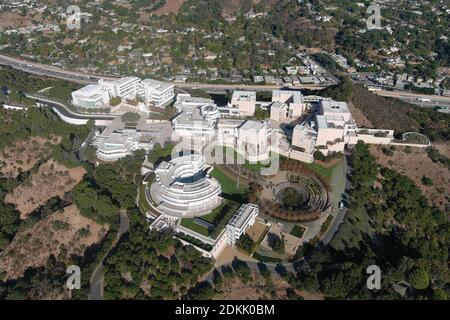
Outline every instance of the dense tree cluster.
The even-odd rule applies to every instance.
[[[439,163],[446,167],[450,170],[450,158],[447,157],[439,152],[440,151],[433,147],[429,147],[426,149],[428,157],[434,162]]]
[[[27,269],[23,277],[3,283],[0,282],[0,300],[35,300],[58,299],[68,298],[68,291],[66,288],[66,281],[67,277],[66,272],[66,265],[58,261],[56,257],[50,256],[45,266]]]
[[[105,297],[109,299],[143,299],[147,298],[162,299],[170,299],[179,298],[187,293],[188,289],[195,286],[200,276],[211,269],[211,260],[202,257],[200,253],[191,246],[184,246],[178,241],[174,239],[172,233],[149,232],[148,224],[144,217],[136,212],[131,212],[130,217],[130,231],[121,241],[105,261]]]
[[[62,157],[55,160],[63,160],[67,156],[66,152],[73,152],[80,147],[82,143],[86,138],[90,130],[93,126],[92,122],[82,126],[77,126],[68,124],[60,120],[51,110],[43,108],[30,108],[26,110],[18,111],[13,111],[0,108],[0,118],[2,125],[0,128],[0,150],[6,146],[13,146],[14,142],[36,136],[47,138],[54,136],[59,136],[63,139],[60,146],[55,146],[54,154]]]
[[[114,163],[100,165],[94,168],[91,168],[89,173],[85,175],[84,181],[77,186],[73,191],[75,202],[82,214],[101,223],[112,223],[117,222],[119,209],[130,209],[135,207],[135,201],[138,189],[142,179],[140,173],[140,169],[146,153],[142,150],[138,150],[132,155],[126,157]]]
[[[178,25],[186,25],[202,27],[206,30],[217,30],[220,26],[225,21],[221,14],[222,10],[222,6],[220,1],[214,0],[189,0],[184,3],[180,14],[178,14],[176,19]]]
[[[247,233],[244,233],[239,239],[237,243],[236,244],[237,248],[238,248],[248,253],[248,254],[252,254],[256,246],[256,244],[252,239]]]
[[[345,248],[338,250],[334,248],[333,242],[322,251],[314,251],[299,271],[297,279],[291,281],[300,288],[322,291],[328,298],[379,298],[398,299],[403,297],[394,290],[394,285],[405,281],[409,288],[406,298],[445,299],[449,293],[448,245],[450,238],[450,228],[446,215],[438,209],[430,206],[418,187],[408,178],[386,168],[379,168],[368,150],[368,146],[360,142],[352,152],[351,162],[353,169],[352,181],[353,187],[345,224],[351,224],[352,234],[345,234],[342,226],[335,237],[344,239]],[[373,291],[366,288],[366,268],[371,265],[378,265],[382,271],[382,289]],[[361,238],[354,243],[357,233],[363,223],[356,218],[356,212],[367,212],[370,219],[365,225],[371,232],[363,233]],[[379,188],[374,187],[374,181],[380,184]]]
[[[266,236],[268,236],[268,242],[273,251],[279,253],[284,253],[285,249],[285,243],[283,238],[278,235],[273,233],[270,233]]]

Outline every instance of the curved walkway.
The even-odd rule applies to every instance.
[[[73,111],[68,107],[60,102],[46,98],[29,94],[25,94],[26,97],[37,101],[44,104],[47,104],[48,106],[57,108],[63,115],[76,119],[87,120],[93,119],[94,120],[113,120],[116,116],[111,115],[89,114],[83,114],[77,113]]]
[[[104,278],[103,269],[103,260],[107,257],[109,253],[117,244],[122,235],[126,233],[129,229],[129,219],[125,211],[121,209],[120,214],[120,224],[116,240],[112,245],[95,269],[91,277],[90,284],[90,291],[88,296],[88,300],[103,300],[103,282]]]

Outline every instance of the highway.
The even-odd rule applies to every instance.
[[[97,82],[97,80],[102,78],[106,80],[114,80],[118,78],[109,76],[88,74],[80,72],[75,72],[64,70],[64,69],[37,63],[15,58],[0,54],[0,65],[10,66],[15,69],[20,70],[32,74],[60,79],[81,84],[88,84]]]
[[[390,97],[400,99],[408,103],[417,104],[424,107],[430,107],[430,108],[438,106],[450,106],[450,97],[441,96],[437,95],[430,95],[415,93],[404,91],[397,91],[381,90],[373,91],[375,94],[386,97]]]
[[[107,75],[90,74],[65,70],[61,68],[28,61],[21,59],[15,58],[0,54],[0,65],[5,65],[29,73],[37,75],[50,77],[81,84],[88,84],[97,82],[99,79],[112,80],[118,79],[120,77]],[[259,91],[269,91],[282,88],[320,90],[324,88],[323,86],[311,84],[292,86],[287,87],[278,85],[233,84],[190,83],[170,82],[179,89],[190,89],[219,90],[234,90],[241,89]],[[380,90],[373,93],[383,96],[398,98],[408,102],[418,104],[427,107],[433,107],[438,105],[443,106],[450,106],[450,97],[434,95],[429,95],[413,93],[405,91],[396,91]],[[418,98],[425,99],[430,99],[430,102],[419,101]]]
[[[120,77],[101,75],[89,74],[64,70],[64,69],[15,58],[0,54],[0,64],[2,65],[9,66],[18,70],[37,75],[51,77],[81,84],[88,84],[97,82],[99,79],[112,80],[118,79]],[[188,83],[170,82],[175,86],[182,89],[194,89],[217,90],[233,90],[242,89],[260,91],[271,91],[271,90],[283,88],[283,86],[277,85],[258,85],[236,84],[221,84],[199,83]],[[319,90],[324,88],[323,86],[315,85],[303,85],[292,87],[294,89],[304,89]]]
[[[285,87],[287,86],[273,85],[264,85],[242,84],[220,84],[198,83],[186,83],[172,82],[172,84],[179,88],[184,89],[192,89],[215,90],[240,90],[263,91],[270,91],[285,88],[293,89],[298,90],[304,89],[315,90],[320,90],[326,88],[319,85],[300,85]]]

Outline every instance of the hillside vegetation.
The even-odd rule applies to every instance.
[[[0,120],[2,124],[0,128],[0,151],[2,155],[0,182],[0,252],[7,246],[21,226],[19,218],[20,214],[12,204],[5,203],[5,196],[17,187],[31,181],[33,173],[37,174],[42,164],[52,158],[60,165],[69,168],[74,168],[80,164],[77,151],[91,129],[92,124],[81,126],[75,126],[64,123],[51,111],[47,109],[32,108],[20,111],[13,111],[0,108]],[[50,194],[49,206],[45,203],[39,215],[55,206],[58,201]],[[30,157],[21,158],[18,154],[29,153]],[[28,141],[41,141],[33,147]],[[46,186],[53,186],[50,182]]]
[[[65,208],[52,214],[38,222],[32,227],[17,234],[10,246],[5,251],[0,254],[0,271],[5,272],[5,280],[21,277],[27,268],[44,266],[51,255],[58,257],[62,261],[66,261],[72,255],[77,255],[82,256],[86,248],[91,245],[100,241],[103,237],[107,230],[107,226],[104,227],[90,219],[81,216],[78,209],[73,205]]]
[[[450,139],[450,115],[438,112],[434,110],[413,105],[397,99],[381,97],[369,91],[361,85],[354,85],[348,78],[343,78],[339,84],[322,90],[320,94],[326,96],[331,97],[336,100],[351,102],[357,109],[361,110],[364,115],[375,128],[390,129],[394,129],[398,134],[410,131],[416,131],[425,134],[433,141]]]
[[[54,96],[57,98],[65,97],[71,92],[79,88],[79,85],[65,81],[28,74],[22,71],[13,69],[10,67],[4,66],[0,66],[0,107],[2,104],[13,103],[28,106],[34,106],[36,101],[25,97],[25,93],[31,94],[43,89],[52,87],[58,89],[49,89],[57,94]]]
[[[349,208],[344,221],[331,243],[322,251],[313,252],[305,265],[303,265],[296,279],[291,279],[291,283],[295,283],[298,288],[322,292],[327,298],[342,299],[397,299],[404,298],[427,299],[446,299],[450,293],[449,287],[448,246],[450,239],[450,226],[447,216],[437,208],[430,206],[420,190],[409,178],[389,169],[378,166],[367,145],[359,142],[352,152],[351,163],[353,169],[352,186]],[[365,269],[371,265],[378,265],[382,271],[381,290],[368,290],[366,285],[367,275]],[[403,296],[394,289],[399,282],[406,282],[407,294]],[[307,254],[307,250],[303,249],[298,254]]]

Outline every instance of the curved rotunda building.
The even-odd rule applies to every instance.
[[[197,154],[192,154],[173,159],[168,162],[162,162],[155,171],[155,179],[150,189],[150,194],[153,201],[156,205],[156,209],[167,215],[175,217],[191,217],[204,215],[209,213],[214,209],[221,204],[223,200],[220,196],[221,192],[221,186],[217,180],[209,176],[209,171],[211,167],[207,166],[205,157]]]

